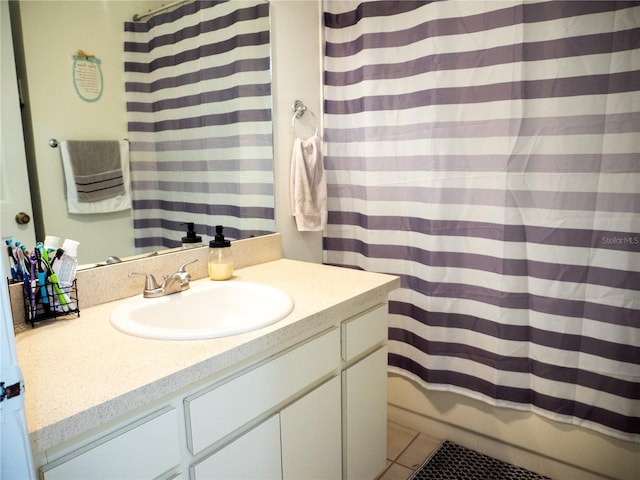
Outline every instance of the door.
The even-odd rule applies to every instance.
[[[8,271],[7,260],[3,254],[0,259],[0,478],[15,478],[34,479],[35,475],[29,441],[24,408],[24,385],[21,371],[17,363],[12,317],[7,285],[4,273]],[[4,231],[5,217],[9,218],[10,214],[6,213],[6,209],[24,208],[29,216],[32,213],[26,169],[26,164],[18,99],[16,78],[10,26],[8,2],[0,2],[0,94],[1,104],[0,143],[1,147],[0,158],[0,236],[3,239],[13,234]],[[33,227],[14,228],[15,220],[8,228],[21,236],[23,242],[34,242],[35,238]],[[13,168],[8,168],[10,163],[19,164],[17,171]],[[25,199],[25,203],[17,199],[16,195]],[[8,162],[8,158],[15,158],[15,162]],[[21,181],[21,187],[14,186]]]
[[[23,243],[30,249],[35,245],[35,234],[23,134],[21,118],[19,97],[9,11],[9,2],[1,1],[0,6],[0,49],[0,96],[1,100],[0,147],[0,227],[3,245],[5,239],[11,237]]]
[[[282,473],[280,439],[280,420],[277,413],[261,424],[241,436],[220,450],[191,467],[191,478],[198,480],[227,480],[231,479],[238,480],[282,480]]]
[[[21,372],[17,362],[15,347],[15,342],[8,290],[5,278],[0,278],[0,353],[0,395],[0,479],[35,479],[35,472],[32,458],[24,408],[24,385]],[[0,256],[0,271],[5,270],[5,258]]]
[[[366,480],[375,478],[383,471],[386,463],[387,357],[387,346],[379,349],[352,366],[343,372],[343,421],[344,429],[345,457],[344,478],[348,480]]]

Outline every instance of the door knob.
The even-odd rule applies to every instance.
[[[27,224],[29,223],[31,219],[29,215],[27,213],[23,212],[18,212],[15,216],[15,220],[17,224],[22,225]]]

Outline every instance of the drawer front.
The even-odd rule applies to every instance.
[[[108,478],[127,479],[155,478],[180,464],[177,411],[173,408],[167,407],[152,415],[131,424],[80,450],[69,454],[41,468],[41,475],[44,480],[65,479],[63,480],[78,479]]]
[[[299,391],[339,367],[340,355],[340,345],[339,330],[335,328],[328,332],[251,370],[225,383],[189,397],[185,399],[188,447],[192,453],[196,454],[294,395]]]
[[[344,361],[349,361],[380,343],[386,341],[388,337],[388,306],[386,303],[370,310],[354,318],[347,320],[341,324],[342,334],[342,357]]]

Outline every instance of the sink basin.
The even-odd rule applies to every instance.
[[[294,303],[290,296],[277,288],[254,283],[237,281],[213,282],[193,282],[189,290],[157,298],[144,298],[140,295],[125,301],[113,310],[110,321],[115,328],[130,335],[146,338],[168,340],[189,340],[215,338],[234,335],[251,331],[270,325],[286,317],[293,310]]]

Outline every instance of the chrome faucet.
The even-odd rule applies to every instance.
[[[158,283],[152,274],[146,274],[135,272],[130,272],[128,276],[135,275],[145,275],[146,277],[145,286],[143,292],[143,298],[155,298],[183,291],[189,289],[191,277],[190,273],[186,271],[185,267],[188,265],[197,261],[197,258],[180,266],[176,272],[170,275],[163,276],[163,280],[159,285]]]

